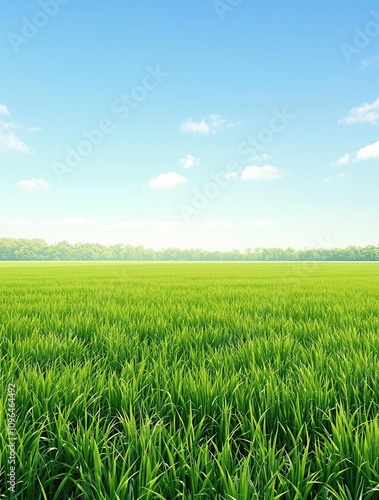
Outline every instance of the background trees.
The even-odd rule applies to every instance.
[[[371,245],[364,247],[350,246],[346,248],[310,249],[296,250],[292,248],[247,248],[243,253],[235,249],[231,251],[207,251],[195,248],[189,249],[170,248],[159,250],[154,250],[141,245],[137,246],[125,245],[120,244],[109,246],[93,243],[84,243],[70,244],[66,240],[49,246],[43,239],[23,239],[1,238],[0,243],[0,261],[20,261],[24,260],[39,261],[43,260],[62,261],[104,260],[109,261],[117,260],[132,261],[284,261],[369,261],[379,261],[379,246]]]

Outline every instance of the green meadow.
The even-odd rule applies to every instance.
[[[379,264],[369,263],[41,263],[0,263],[0,376],[1,384],[0,419],[1,461],[0,498],[36,499],[63,499],[213,499],[235,500],[379,499]],[[16,419],[14,468],[15,492],[9,491],[10,457],[9,386],[14,383]]]

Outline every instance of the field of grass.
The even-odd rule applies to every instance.
[[[25,263],[0,263],[0,375],[2,395],[0,405],[1,498],[37,499],[242,499],[378,499],[379,491],[379,265],[373,264],[159,263]],[[8,491],[9,456],[9,384],[16,384],[17,435],[15,464],[16,494]]]

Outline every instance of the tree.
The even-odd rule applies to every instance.
[[[135,247],[131,245],[116,245],[108,246],[95,243],[82,243],[70,244],[66,240],[49,246],[43,239],[23,239],[1,238],[0,243],[0,260],[4,261],[31,260],[60,260],[64,261],[81,260],[99,260],[152,261],[156,260],[181,261],[275,261],[283,260],[292,261],[379,261],[379,245],[369,245],[365,247],[350,246],[346,248],[335,248],[327,249],[323,248],[313,249],[307,248],[297,251],[292,248],[283,249],[279,248],[247,248],[243,254],[237,249],[228,252],[212,251],[207,251],[197,248],[188,249],[168,248],[161,250],[154,250],[140,245]]]

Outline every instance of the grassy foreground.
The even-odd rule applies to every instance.
[[[0,409],[1,497],[27,499],[287,499],[379,499],[379,264],[235,264],[1,263],[0,268],[0,366],[1,394]],[[10,469],[9,422],[10,384],[15,384],[16,429],[15,494],[8,490]]]

